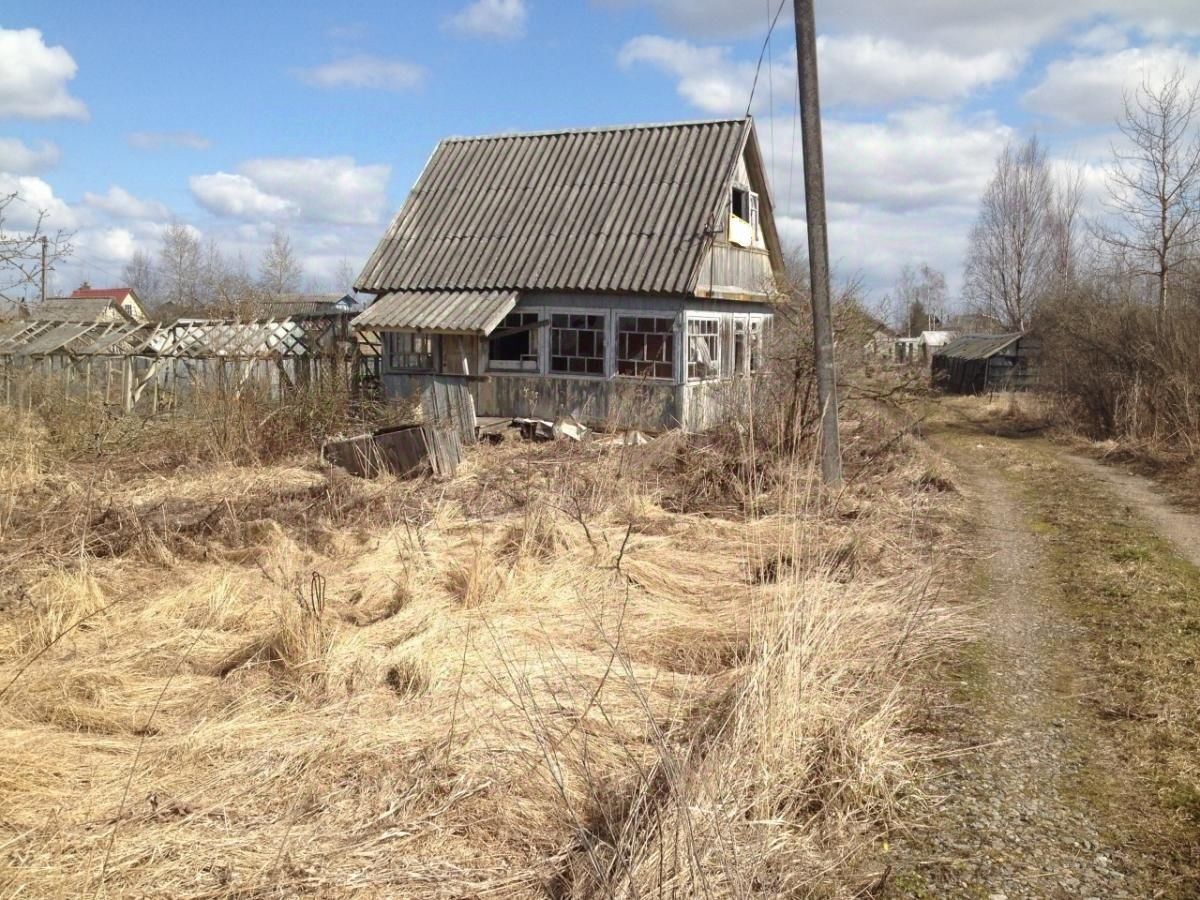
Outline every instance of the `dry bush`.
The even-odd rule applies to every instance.
[[[1119,292],[1117,285],[1096,281],[1051,304],[1044,320],[1044,357],[1049,377],[1047,386],[1060,398],[1063,418],[1089,437],[1134,442],[1182,452],[1193,458],[1200,452],[1200,308],[1193,301],[1170,312],[1168,322],[1160,322],[1154,309]]]

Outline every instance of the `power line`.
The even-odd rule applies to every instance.
[[[768,109],[769,115],[768,119],[769,139],[773,157],[775,150],[774,127],[773,73],[773,50],[771,39],[773,28],[770,11],[770,0],[765,0],[768,25],[767,48],[768,94]]]
[[[745,114],[748,118],[751,113],[751,108],[759,79],[763,61],[769,49],[771,37],[784,8],[788,0],[781,0],[770,23],[758,58]]]

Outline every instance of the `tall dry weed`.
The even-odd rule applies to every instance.
[[[41,477],[85,479],[83,499],[61,507],[50,495],[0,554],[25,589],[43,584],[37,605],[20,601],[0,621],[0,645],[26,648],[0,660],[0,772],[7,856],[0,860],[0,895],[485,897],[851,896],[870,865],[870,843],[894,813],[895,797],[916,781],[905,673],[956,635],[924,586],[949,493],[921,487],[921,473],[932,464],[916,442],[888,442],[887,461],[837,496],[820,491],[804,452],[771,455],[733,430],[716,439],[669,438],[643,447],[504,444],[477,450],[451,483],[337,481],[319,469],[265,464],[113,470],[105,453],[70,470],[51,457]],[[63,638],[63,631],[99,602],[83,573],[112,606]],[[145,553],[134,522],[173,551],[170,556]]]

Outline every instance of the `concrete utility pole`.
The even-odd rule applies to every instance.
[[[46,300],[47,286],[47,265],[48,239],[44,234],[40,239],[41,247],[41,273],[40,296],[41,303],[44,304]]]
[[[840,485],[842,477],[838,418],[838,407],[830,290],[827,231],[814,7],[814,0],[794,0],[794,10],[797,47],[801,121],[815,364],[819,402],[821,409],[821,464],[823,480],[827,485]]]

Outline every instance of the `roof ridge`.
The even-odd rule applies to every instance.
[[[653,123],[637,123],[607,126],[572,128],[564,128],[529,131],[514,131],[483,135],[455,135],[441,139],[440,144],[476,142],[521,138],[544,137],[612,132],[740,124],[744,123],[753,117],[729,117],[716,119],[700,119]]]

